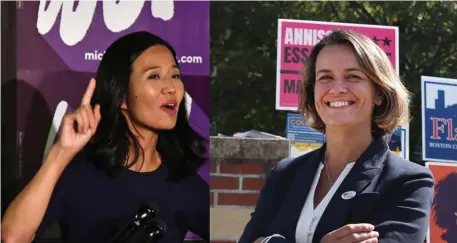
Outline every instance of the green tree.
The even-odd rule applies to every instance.
[[[457,2],[288,2],[211,2],[211,64],[212,68],[211,91],[211,104],[212,110],[211,135],[219,133],[231,135],[235,132],[255,129],[284,136],[286,111],[275,111],[277,18],[281,18],[397,26],[399,27],[400,43],[400,74],[407,87],[414,94],[411,106],[412,118],[410,125],[410,160],[421,162],[420,154],[413,151],[420,151],[421,141],[421,98],[420,75],[457,78],[457,25]]]

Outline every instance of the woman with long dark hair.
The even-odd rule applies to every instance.
[[[162,242],[183,242],[186,232],[191,231],[209,241],[209,185],[196,173],[205,160],[205,139],[192,130],[188,122],[183,85],[175,51],[165,40],[146,32],[136,32],[120,38],[108,48],[100,64],[95,78],[90,81],[79,108],[64,117],[58,139],[49,152],[42,166],[33,179],[9,206],[3,218],[2,227],[2,239],[6,242],[29,242],[40,236],[53,221],[59,221],[63,242],[108,242],[131,221],[134,214],[143,206],[153,205],[154,219],[159,219],[167,229]],[[140,242],[145,233],[143,228],[138,228],[128,242]]]

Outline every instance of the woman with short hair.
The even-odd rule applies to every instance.
[[[383,137],[409,121],[409,93],[394,70],[386,54],[369,38],[354,31],[336,30],[327,36],[314,47],[303,70],[303,83],[300,95],[300,109],[309,125],[325,134],[326,142],[321,148],[296,158],[290,158],[280,161],[272,171],[261,193],[254,212],[241,237],[239,243],[266,242],[335,243],[372,243],[376,242],[387,243],[423,243],[426,235],[433,195],[434,180],[431,173],[428,169],[397,156],[390,151]]]

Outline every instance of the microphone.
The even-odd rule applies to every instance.
[[[148,240],[146,241],[149,243],[153,243],[157,242],[161,239],[162,239],[166,232],[166,225],[163,221],[156,219],[155,219],[148,222],[145,228],[145,232]]]
[[[119,232],[116,235],[112,240],[111,242],[114,243],[124,243],[133,235],[135,231],[156,215],[157,215],[159,211],[158,207],[155,203],[149,202],[151,203],[144,204],[140,207],[134,215],[132,220]]]

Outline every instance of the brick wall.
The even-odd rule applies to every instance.
[[[256,202],[258,198],[260,189],[263,187],[265,180],[265,165],[261,162],[243,161],[235,162],[226,160],[218,162],[212,164],[210,177],[211,197],[211,206],[255,206]]]
[[[246,224],[250,218],[250,214],[253,210],[258,199],[260,191],[271,168],[281,159],[288,156],[288,141],[280,140],[248,139],[230,138],[217,138],[211,137],[211,167],[210,171],[211,205],[211,227],[210,231],[211,237],[211,243],[234,243],[239,239]]]
[[[258,199],[260,190],[263,186],[265,181],[265,171],[267,168],[264,161],[251,161],[247,160],[243,161],[235,160],[222,160],[211,163],[210,185],[211,191],[211,207],[215,210],[219,211],[218,217],[215,217],[219,222],[220,227],[225,227],[225,229],[218,229],[219,234],[211,234],[212,238],[211,243],[233,243],[237,241],[244,227],[249,219],[249,215],[252,211]],[[210,222],[213,224],[214,220]]]

